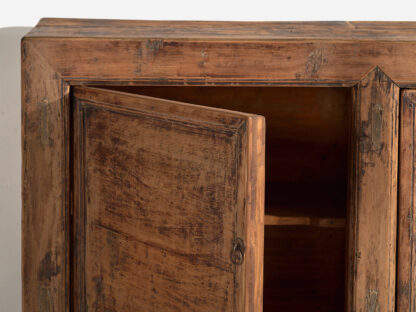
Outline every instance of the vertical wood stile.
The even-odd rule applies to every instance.
[[[395,311],[396,242],[397,196],[398,146],[398,114],[400,90],[383,72],[380,68],[376,67],[362,79],[355,88],[353,114],[353,163],[350,184],[349,239],[349,265],[347,277],[347,311]]]
[[[415,303],[414,292],[416,285],[415,270],[415,256],[414,239],[416,229],[414,225],[415,216],[414,201],[414,187],[415,181],[414,177],[415,129],[415,116],[416,94],[416,90],[403,90],[401,97],[400,136],[399,196],[398,229],[398,248],[397,271],[397,312],[411,312],[415,311]]]
[[[69,87],[62,82],[61,78],[39,53],[31,39],[25,38],[22,42],[22,194],[22,305],[23,311],[37,312],[52,311],[69,311],[69,246],[68,242],[69,210],[69,147],[67,143],[68,135]]]

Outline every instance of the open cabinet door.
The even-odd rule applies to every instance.
[[[355,88],[355,96],[353,108],[353,129],[352,133],[353,167],[350,184],[349,245],[349,263],[348,278],[347,311],[395,311],[396,244],[397,196],[398,150],[398,131],[400,90],[396,84],[377,67],[365,77],[361,81]]]
[[[73,173],[72,280],[72,303],[74,311],[200,311],[262,311],[264,188],[264,117],[95,88],[75,87],[73,91],[72,168]]]

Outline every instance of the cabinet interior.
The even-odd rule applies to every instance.
[[[349,135],[351,96],[351,88],[307,87],[224,87],[152,86],[99,86],[106,88],[166,99],[263,115],[266,119],[266,171],[265,228],[264,291],[264,311],[344,311],[345,293],[347,193],[349,158]]]

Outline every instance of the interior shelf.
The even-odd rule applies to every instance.
[[[265,225],[285,226],[292,225],[313,226],[318,227],[341,228],[345,227],[346,221],[346,211],[345,206],[346,186],[335,183],[331,185],[319,183],[303,184],[296,183],[290,184],[272,183],[268,183],[266,190]]]
[[[344,228],[346,223],[346,218],[326,218],[306,217],[308,216],[302,217],[285,217],[269,215],[265,215],[265,226],[284,226],[295,225],[312,226],[319,227],[340,228]]]

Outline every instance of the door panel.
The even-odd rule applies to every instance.
[[[262,302],[263,211],[264,192],[264,118],[258,116],[93,88],[75,87],[73,95],[73,185],[74,199],[72,291],[74,311],[260,311]]]
[[[413,222],[416,218],[416,213],[414,205],[415,199],[415,194],[414,190],[415,182],[415,120],[416,90],[404,90],[401,95],[401,110],[400,133],[400,165],[399,178],[400,182],[399,189],[398,237],[397,282],[397,312],[411,312],[416,311],[415,300],[416,279],[415,275],[416,257],[416,253],[414,245],[414,239],[416,236],[416,229]]]
[[[366,76],[355,88],[354,111],[352,135],[352,173],[350,182],[349,241],[349,258],[347,306],[349,311],[394,311],[395,307],[396,244],[397,194],[398,146],[398,114],[400,91],[397,85],[377,67]]]

